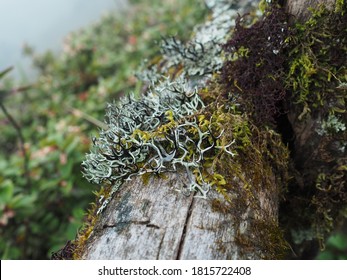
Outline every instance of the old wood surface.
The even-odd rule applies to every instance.
[[[247,208],[244,213],[240,213],[241,221],[236,226],[234,217],[228,213],[212,210],[211,201],[219,196],[215,191],[210,191],[208,199],[204,199],[191,195],[187,196],[177,191],[177,188],[185,184],[187,179],[184,172],[168,173],[166,178],[160,178],[152,176],[148,184],[144,184],[140,176],[125,184],[110,203],[98,222],[85,248],[82,259],[233,259],[246,258],[251,259],[260,258],[261,252],[252,251],[241,254],[239,246],[235,242],[235,234],[246,234],[250,223],[249,218],[253,213],[251,208]],[[258,200],[263,204],[263,208],[268,208],[272,210],[263,213],[267,216],[276,215],[277,211],[273,206],[265,205],[269,199],[261,196]]]
[[[335,5],[335,0],[287,0],[285,6],[287,11],[301,21],[303,21],[307,19],[311,13],[311,11],[307,8],[309,7],[316,8],[319,4],[323,4],[332,9]]]
[[[240,234],[246,235],[254,220],[266,218],[276,222],[278,218],[278,206],[277,187],[274,182],[273,189],[260,192],[256,199],[263,210],[261,213],[256,211],[250,206],[236,217],[229,213],[214,210],[211,201],[219,196],[215,191],[211,190],[207,199],[196,198],[193,194],[187,196],[176,191],[187,182],[187,177],[183,172],[165,174],[166,178],[151,177],[148,184],[144,184],[141,177],[137,177],[123,185],[100,217],[82,255],[82,259],[241,259],[256,259],[263,258],[266,253],[252,248],[248,250],[236,242],[236,236]],[[318,0],[307,1],[297,0],[288,0],[287,10],[300,18],[305,18],[307,14],[307,5]],[[297,136],[296,144],[300,148],[300,127],[305,131],[312,131],[311,126],[316,124],[316,120],[307,123],[306,127],[302,128],[302,125],[296,125],[296,120],[290,119],[291,114],[288,115]],[[304,140],[311,139],[303,133]],[[334,0],[323,0],[330,3]],[[237,188],[243,188],[240,184]]]

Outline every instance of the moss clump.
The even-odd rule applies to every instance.
[[[58,251],[52,254],[51,259],[54,260],[72,260],[76,249],[76,245],[75,245],[74,241],[68,241],[64,247]]]
[[[263,256],[264,259],[274,260],[283,259],[287,257],[290,247],[288,243],[284,237],[284,233],[276,221],[266,220],[255,220],[252,222],[250,232],[255,233],[250,236],[244,236],[238,232],[236,236],[236,242],[241,248],[245,248],[245,253],[247,252],[247,248],[253,250],[266,253]]]
[[[234,34],[224,47],[228,59],[225,63],[223,69],[223,80],[227,81],[226,92],[230,99],[235,100],[243,104],[245,111],[252,115],[252,119],[258,124],[266,124],[273,123],[275,118],[282,111],[280,104],[286,96],[286,90],[283,82],[284,70],[287,57],[284,50],[287,45],[286,40],[290,33],[288,26],[288,17],[281,8],[273,7],[266,11],[262,19],[249,27],[245,26],[246,16],[237,18]]]
[[[205,115],[214,114],[222,117],[222,125],[226,142],[233,142],[233,157],[224,153],[215,154],[203,164],[206,177],[217,172],[223,184],[215,184],[214,188],[225,198],[211,200],[211,206],[212,210],[235,217],[233,227],[237,232],[235,241],[242,250],[239,258],[245,258],[252,250],[259,258],[280,259],[287,253],[289,247],[284,238],[284,234],[275,220],[277,205],[277,198],[283,191],[280,187],[285,188],[287,180],[287,167],[289,155],[288,150],[282,142],[280,135],[268,127],[258,127],[249,116],[238,107],[228,101],[223,94],[224,85],[221,77],[215,77],[215,82],[201,91],[202,100],[208,100],[212,101],[205,109]],[[226,250],[225,244],[220,243],[216,246],[222,252]],[[273,205],[264,205],[260,200],[273,201]],[[250,213],[247,217],[243,218],[246,212]],[[219,107],[218,104],[226,104]]]
[[[322,246],[326,237],[338,224],[344,215],[347,204],[346,195],[346,172],[345,165],[347,137],[346,131],[347,119],[345,106],[346,102],[346,60],[347,46],[346,5],[345,1],[339,1],[334,12],[320,5],[305,22],[301,23],[292,18],[276,5],[271,5],[266,8],[263,18],[252,26],[245,26],[244,16],[238,19],[234,34],[225,46],[227,61],[222,69],[223,81],[227,81],[224,88],[224,95],[237,102],[241,111],[250,112],[249,117],[261,128],[265,126],[276,127],[290,145],[291,153],[290,174],[292,178],[288,190],[282,193],[285,200],[281,203],[281,222],[284,229],[291,229],[287,236],[294,247],[302,248],[297,251],[298,257],[302,252],[304,240],[319,240]],[[307,236],[299,240],[294,236]]]
[[[92,234],[95,228],[96,223],[98,218],[98,214],[105,201],[112,198],[113,192],[113,186],[109,184],[104,184],[104,186],[100,188],[100,190],[94,192],[96,198],[95,202],[90,204],[90,208],[89,208],[84,220],[84,224],[79,231],[75,239],[72,243],[74,245],[74,249],[72,259],[81,259],[84,248],[87,241]]]
[[[302,236],[301,232],[310,232],[306,239],[320,244],[320,249],[324,248],[325,240],[329,235],[342,221],[347,205],[346,173],[345,166],[347,135],[345,127],[347,123],[346,106],[346,91],[341,85],[346,82],[347,76],[347,23],[346,3],[339,3],[334,11],[330,11],[323,6],[319,6],[316,10],[312,10],[312,16],[305,23],[297,23],[292,27],[293,33],[288,39],[289,44],[287,74],[285,81],[287,89],[291,94],[287,108],[291,108],[290,118],[297,133],[303,130],[311,129],[310,135],[300,136],[301,140],[296,143],[296,149],[304,152],[295,154],[293,158],[295,167],[300,174],[299,179],[301,188],[298,188],[298,181],[293,182],[288,194],[291,198],[291,202],[286,203],[283,209],[291,214],[283,219],[291,227],[293,243],[300,244],[307,241],[296,239],[295,236]],[[305,209],[305,214],[299,213],[298,209]],[[300,254],[302,249],[298,249]]]
[[[340,112],[344,110],[344,93],[336,90],[339,84],[346,81],[346,74],[347,30],[346,26],[347,16],[341,6],[341,12],[334,12],[330,11],[321,5],[317,10],[312,10],[312,16],[305,23],[297,23],[291,28],[292,32],[287,40],[289,45],[287,50],[288,58],[287,75],[285,80],[287,89],[290,91],[293,102],[305,105],[312,110],[317,107],[325,112]]]

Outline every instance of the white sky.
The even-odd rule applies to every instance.
[[[61,49],[63,37],[70,32],[98,19],[101,14],[118,10],[125,8],[127,0],[27,0],[0,0],[0,71],[9,66],[15,66],[14,76],[19,77],[22,67],[29,77],[32,76],[28,67],[28,61],[24,61],[22,55],[22,47],[26,43],[33,47],[37,51],[42,52],[48,49],[52,49],[58,51]]]

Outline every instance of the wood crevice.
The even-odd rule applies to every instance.
[[[162,237],[159,244],[157,253],[156,258],[156,260],[159,260],[159,258],[162,247],[166,232],[166,230],[164,230]]]
[[[105,224],[103,225],[103,229],[108,228],[114,228],[120,226],[118,225],[126,224],[143,225],[144,225],[149,228],[152,228],[159,229],[161,228],[157,225],[150,223],[150,220],[146,220],[142,221],[121,221],[114,224]]]
[[[182,251],[185,241],[186,233],[188,224],[189,224],[191,218],[193,207],[195,200],[194,196],[195,196],[196,192],[191,195],[193,196],[190,202],[188,209],[187,214],[182,232],[179,243],[177,254],[175,259],[178,260],[180,260]]]

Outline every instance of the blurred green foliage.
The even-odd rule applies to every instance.
[[[24,51],[32,58],[34,67],[39,70],[38,79],[27,89],[17,85],[17,81],[6,79],[6,73],[0,73],[0,102],[20,128],[20,135],[4,111],[0,109],[0,259],[48,259],[52,252],[62,248],[67,240],[74,239],[88,205],[94,198],[93,192],[95,187],[82,178],[80,165],[89,149],[92,136],[97,134],[99,121],[103,120],[105,104],[130,91],[141,92],[144,85],[138,82],[134,76],[134,72],[139,66],[144,58],[151,58],[154,62],[160,57],[158,43],[162,37],[176,35],[183,41],[189,38],[194,26],[206,16],[203,1],[185,0],[141,0],[131,0],[132,7],[123,14],[113,14],[103,17],[95,24],[67,36],[63,46],[63,51],[59,56],[50,52],[38,54],[28,47]],[[346,259],[347,251],[347,234],[339,232],[328,239],[325,251],[320,253],[317,259]],[[21,136],[25,140],[21,143]]]
[[[319,254],[317,258],[317,259],[322,260],[329,260],[334,259],[343,260],[347,260],[347,236],[346,232],[340,231],[339,231],[330,236],[326,243],[326,249]]]
[[[132,5],[126,13],[104,16],[98,23],[71,34],[65,40],[62,53],[58,55],[48,52],[41,56],[28,47],[24,51],[33,58],[34,67],[39,70],[39,77],[28,89],[18,88],[15,81],[0,77],[0,101],[4,109],[0,111],[0,259],[45,259],[64,245],[66,241],[74,238],[80,225],[89,202],[94,198],[93,191],[95,187],[91,185],[82,177],[80,164],[89,148],[92,136],[97,134],[99,122],[103,120],[105,104],[130,91],[140,92],[143,86],[135,79],[134,72],[145,58],[157,58],[159,48],[156,42],[160,42],[162,36],[176,35],[183,40],[187,39],[196,23],[202,21],[206,14],[202,1],[187,0],[163,1],[131,1]]]

